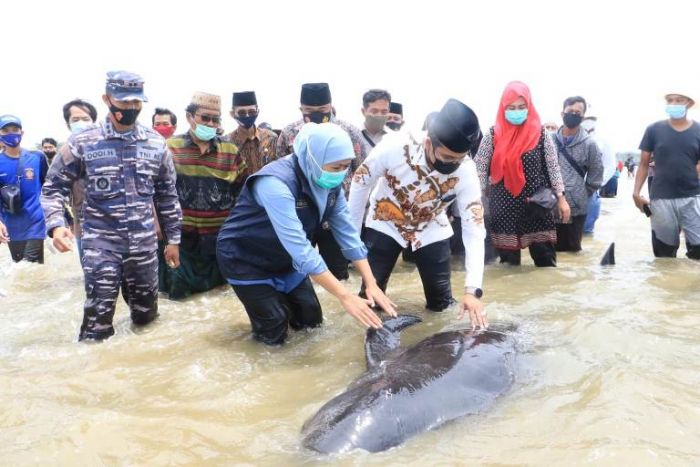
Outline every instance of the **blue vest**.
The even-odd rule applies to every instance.
[[[340,194],[340,187],[331,191],[323,217],[319,220],[318,209],[313,200],[308,182],[299,165],[297,156],[293,154],[272,162],[248,178],[234,207],[219,232],[217,242],[217,254],[220,271],[225,278],[243,280],[265,279],[290,273],[294,270],[291,257],[284,248],[277,236],[265,209],[256,202],[252,190],[253,185],[260,176],[274,176],[286,184],[296,201],[296,213],[310,242],[314,242],[315,232],[327,218]]]

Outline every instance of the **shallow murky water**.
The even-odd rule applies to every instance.
[[[294,334],[286,346],[269,349],[250,340],[248,319],[233,292],[225,288],[180,303],[160,300],[161,318],[145,329],[132,329],[125,304],[120,299],[115,320],[118,334],[102,345],[77,344],[77,333],[82,317],[82,278],[76,255],[47,255],[46,266],[12,265],[4,245],[0,250],[0,457],[1,465],[280,465],[321,464],[329,461],[301,449],[299,432],[304,421],[364,370],[363,332],[324,291],[318,292],[327,318],[322,329]],[[526,464],[537,465],[687,465],[700,463],[700,264],[685,259],[655,260],[651,252],[648,220],[633,209],[630,194],[631,184],[623,175],[618,199],[603,199],[603,212],[594,237],[587,238],[581,254],[560,254],[558,269],[537,270],[525,252],[522,267],[488,266],[485,289],[489,318],[517,322],[520,351],[514,388],[486,413],[454,422],[408,441],[405,445],[380,454],[354,452],[332,460],[339,465],[389,464],[420,465]],[[390,283],[389,293],[403,312],[418,313],[426,322],[405,332],[409,344],[454,323],[455,312],[425,313],[419,279],[414,267],[399,263]],[[597,264],[610,241],[617,241],[617,266],[604,268]],[[458,293],[463,279],[460,261],[455,261],[454,288]],[[352,277],[348,287],[358,288],[358,277]]]

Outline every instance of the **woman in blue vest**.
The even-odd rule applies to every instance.
[[[392,316],[396,315],[395,306],[378,287],[367,261],[367,251],[351,221],[341,186],[354,155],[353,146],[347,134],[337,125],[330,123],[321,124],[309,123],[302,128],[293,143],[294,153],[267,165],[248,179],[233,210],[219,232],[217,247],[219,268],[243,304],[250,319],[254,338],[268,345],[283,344],[289,328],[300,329],[319,326],[322,321],[322,311],[309,277],[338,299],[342,307],[365,327],[381,328],[381,321],[370,307],[376,304]],[[327,221],[345,257],[353,263],[365,282],[369,284],[366,300],[351,293],[335,278],[312,245],[314,232]]]

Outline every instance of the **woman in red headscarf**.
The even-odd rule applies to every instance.
[[[556,266],[556,230],[553,212],[542,208],[529,200],[537,192],[541,197],[543,188],[550,188],[557,197],[556,205],[559,216],[566,221],[571,212],[564,196],[564,186],[560,171],[556,149],[541,123],[540,118],[532,102],[529,88],[523,82],[513,81],[507,85],[503,93],[494,127],[484,136],[475,159],[488,210],[487,226],[491,239],[499,254],[502,262],[518,265],[520,261],[520,250],[528,247],[536,266]]]

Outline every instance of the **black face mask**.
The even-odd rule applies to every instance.
[[[303,114],[305,120],[307,119],[311,122],[319,124],[322,123],[327,123],[331,121],[332,112],[325,112],[315,111],[307,114]]]
[[[448,163],[441,160],[437,158],[434,148],[433,150],[433,156],[434,160],[432,163],[434,169],[440,173],[447,175],[452,173],[456,171],[460,166],[462,162],[454,163]]]
[[[120,109],[113,105],[110,100],[110,111],[118,123],[125,126],[129,126],[133,125],[136,121],[141,110],[142,109]],[[120,114],[120,116],[117,115]]]
[[[402,126],[402,123],[394,122],[387,122],[386,125],[389,128],[394,131],[398,131]]]
[[[567,128],[572,129],[578,127],[581,123],[583,119],[582,115],[571,113],[565,113],[563,117],[563,123]]]

